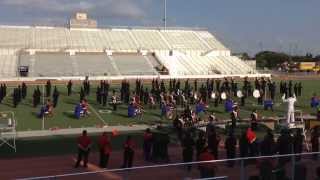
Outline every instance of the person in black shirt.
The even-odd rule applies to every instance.
[[[256,109],[254,109],[251,114],[251,127],[253,131],[256,131],[258,126],[258,114]]]
[[[243,132],[240,137],[239,142],[240,157],[248,157],[248,148],[249,144],[246,136],[246,132]]]
[[[25,99],[27,95],[27,87],[25,83],[23,81],[22,86],[21,93],[22,99]]]
[[[233,111],[231,113],[231,120],[232,124],[231,127],[231,131],[234,131],[235,127],[236,129],[236,124],[239,119],[239,110],[238,106],[234,105],[233,107]]]
[[[217,135],[215,130],[214,129],[208,137],[208,147],[210,150],[213,156],[217,159],[219,158],[218,155],[219,150],[218,152],[218,150],[220,141],[220,137]]]
[[[85,93],[83,87],[81,87],[80,92],[80,103],[85,97]]]
[[[192,162],[193,160],[194,147],[195,143],[193,139],[190,134],[191,133],[186,133],[184,139],[182,140],[183,156],[183,162],[185,163]],[[187,170],[190,171],[192,166],[191,164],[189,165],[187,165]]]
[[[204,134],[201,130],[198,135],[198,139],[196,141],[196,152],[197,158],[198,160],[199,156],[203,150],[206,144],[206,139]]]
[[[275,148],[274,149],[275,145],[274,136],[272,133],[272,130],[268,129],[267,133],[264,137],[264,138],[261,143],[260,146],[260,151],[262,156],[269,156],[274,154]]]
[[[71,80],[70,80],[67,85],[67,94],[69,97],[72,93],[72,85],[73,85]]]
[[[236,155],[236,150],[237,140],[234,135],[233,131],[231,131],[225,142],[225,146],[227,157],[227,159],[234,159]],[[235,162],[236,161],[229,161],[227,162],[228,166],[229,167],[233,167]]]
[[[45,86],[46,90],[46,97],[50,97],[51,93],[51,84],[50,80],[48,80]]]
[[[289,154],[293,153],[293,140],[290,134],[289,129],[282,129],[280,137],[278,138],[277,145],[277,152],[281,155]],[[282,167],[291,159],[287,157],[282,157],[280,158],[279,159],[279,163],[280,167]]]
[[[59,92],[57,89],[57,88],[55,85],[52,97],[53,99],[53,107],[56,108],[58,101],[60,93]]]
[[[299,154],[302,153],[303,149],[303,145],[304,137],[302,134],[302,130],[300,129],[299,128],[296,132],[296,133],[293,138],[293,144],[294,148],[293,146],[294,150],[293,148],[295,154]],[[298,162],[301,158],[301,156],[296,156],[296,160],[298,160]]]

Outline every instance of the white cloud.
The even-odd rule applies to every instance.
[[[131,19],[140,19],[146,16],[146,12],[145,10],[151,0],[0,0],[0,6],[7,6],[13,9],[16,8],[24,14],[28,15],[37,14],[47,14],[54,15],[60,17],[64,15],[73,13],[77,11],[86,11],[90,14],[93,14],[98,17],[128,18]],[[42,18],[48,18],[47,16]]]

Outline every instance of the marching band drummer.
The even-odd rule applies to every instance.
[[[204,112],[205,112],[206,108],[208,108],[208,105],[205,103],[204,102],[201,98],[200,101],[197,103],[196,108],[196,114],[198,114]]]
[[[86,115],[88,115],[88,101],[85,99],[84,98],[81,102],[81,105],[83,112],[84,117]]]
[[[41,107],[40,112],[38,115],[39,118],[42,118],[46,115],[52,116],[53,114],[53,105],[50,100],[51,99],[48,99],[45,106]]]
[[[315,93],[314,92],[312,99],[311,97],[311,101],[310,104],[311,108],[317,108],[317,107],[319,104],[319,100]]]
[[[225,102],[225,111],[229,113],[232,112],[234,103],[232,99],[231,99],[229,96]]]

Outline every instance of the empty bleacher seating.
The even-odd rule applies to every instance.
[[[208,31],[188,30],[179,30],[139,29],[123,29],[119,28],[105,29],[72,29],[61,27],[42,27],[20,26],[0,26],[0,76],[16,77],[17,66],[27,64],[29,67],[29,76],[60,76],[107,75],[156,75],[159,73],[154,69],[163,67],[171,75],[199,75],[222,74],[241,74],[256,73],[256,71],[237,57],[230,56],[229,50]],[[107,56],[106,50],[111,55],[109,52],[113,52],[113,56]],[[155,56],[149,55],[155,52]]]

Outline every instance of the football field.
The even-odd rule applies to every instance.
[[[104,107],[96,102],[96,88],[99,84],[91,84],[90,94],[87,98],[89,103],[89,116],[80,119],[76,119],[73,114],[74,109],[80,98],[79,95],[80,85],[73,85],[73,93],[71,96],[67,96],[67,89],[65,85],[57,85],[60,95],[57,107],[54,110],[53,117],[46,117],[44,120],[44,129],[61,128],[100,127],[106,125],[110,126],[115,125],[123,125],[128,126],[136,124],[145,124],[152,125],[160,122],[165,123],[171,123],[171,121],[164,118],[161,121],[159,105],[156,109],[151,109],[146,106],[144,108],[145,112],[143,115],[142,119],[136,118],[127,118],[127,105],[125,104],[119,105],[118,110],[119,111],[113,112],[110,106]],[[14,86],[8,86],[7,95],[0,106],[0,110],[1,112],[5,111],[14,112],[15,118],[17,122],[17,131],[40,130],[43,128],[43,119],[36,117],[40,110],[40,105],[36,108],[32,108],[32,96],[35,85],[29,85],[27,98],[20,103],[17,108],[13,108],[11,95],[13,91]],[[241,107],[240,112],[240,118],[248,118],[253,109],[257,109],[259,114],[266,117],[285,116],[286,108],[286,104],[281,102],[281,96],[279,93],[279,83],[277,83],[277,99],[274,105],[274,111],[264,111],[262,106],[257,105],[257,100],[253,98],[246,98],[246,107]],[[296,109],[301,110],[306,113],[315,115],[316,110],[310,108],[310,99],[314,93],[320,96],[320,84],[315,80],[305,80],[300,82],[302,82],[303,88],[301,97],[298,97],[298,101],[296,104]],[[214,113],[220,119],[229,119],[229,113],[224,112],[224,104],[220,104],[218,107],[214,107],[212,102],[210,102],[209,111],[210,113]],[[119,85],[112,85],[108,96],[110,97],[112,93],[112,89],[116,90],[119,96]],[[239,102],[240,98],[234,97],[232,99]],[[44,86],[40,84],[40,91],[44,90]],[[177,112],[182,111],[182,108],[178,107]],[[134,83],[132,83],[130,88],[134,88]],[[238,87],[242,87],[242,84],[238,83]],[[43,100],[41,97],[41,102],[45,102],[46,98]],[[202,83],[197,83],[200,88]],[[52,89],[53,91],[54,86],[53,84]],[[203,114],[204,118],[207,116]]]

